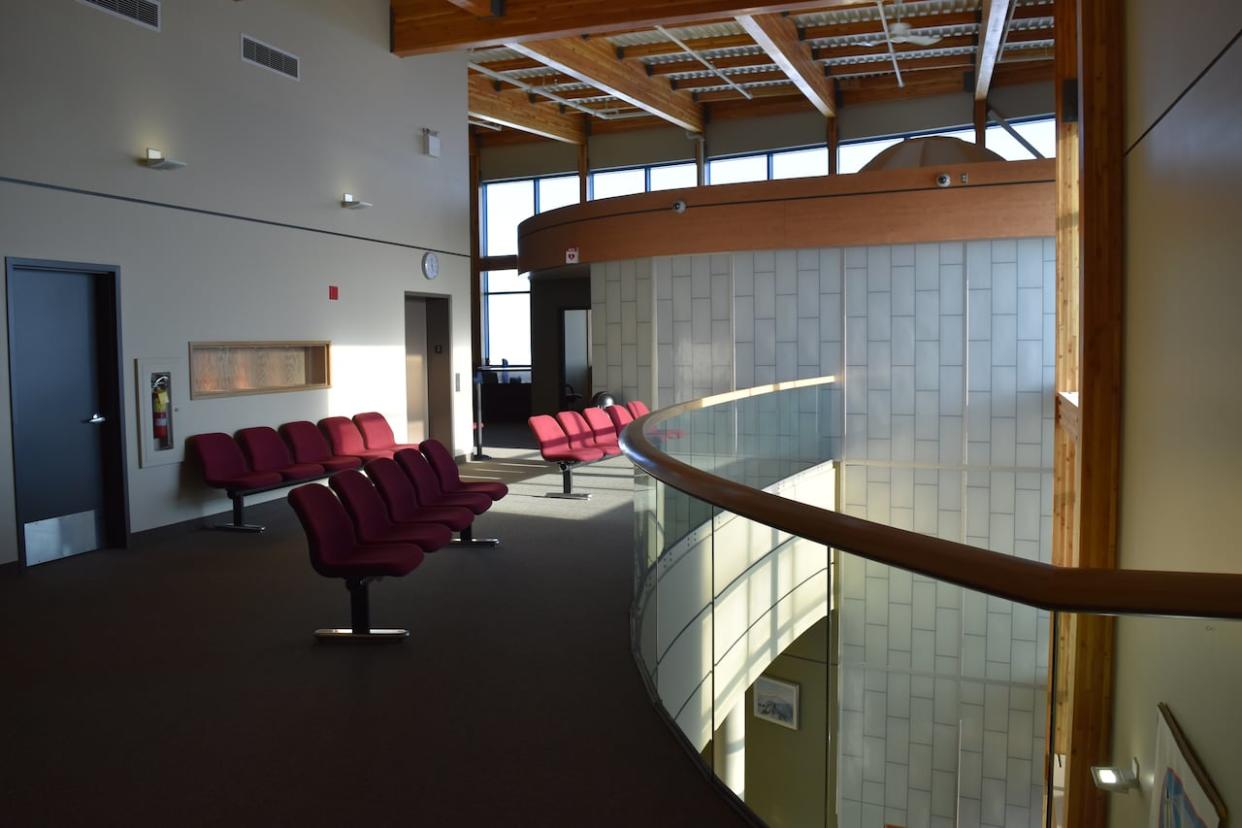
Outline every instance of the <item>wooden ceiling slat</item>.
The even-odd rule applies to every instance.
[[[530,102],[526,93],[517,89],[497,91],[492,81],[482,75],[472,74],[469,78],[468,112],[470,116],[558,141],[575,144],[583,144],[586,138],[585,115],[561,113],[557,108],[536,106]]]

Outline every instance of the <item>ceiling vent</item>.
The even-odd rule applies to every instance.
[[[156,31],[160,30],[160,14],[161,10],[159,0],[77,0],[83,4],[107,12]]]
[[[270,46],[245,35],[242,35],[242,60],[273,71],[290,78],[300,79],[300,61],[298,57]]]

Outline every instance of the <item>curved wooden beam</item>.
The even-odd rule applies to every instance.
[[[1030,606],[1051,611],[1105,615],[1132,614],[1189,617],[1242,618],[1242,575],[1194,572],[1070,568],[1046,564],[896,528],[787,499],[720,477],[677,460],[652,444],[644,432],[686,412],[752,396],[834,382],[834,376],[768,385],[678,404],[640,417],[621,433],[621,448],[629,459],[654,478],[697,499],[764,525],[887,565]]]

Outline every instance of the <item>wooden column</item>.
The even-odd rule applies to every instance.
[[[584,139],[583,143],[579,145],[578,150],[579,203],[584,203],[588,202],[589,188],[589,147],[588,143],[589,139]]]
[[[696,177],[696,186],[703,187],[706,183],[706,136],[701,136],[694,141],[695,149]]]
[[[974,116],[973,121],[975,133],[975,143],[981,148],[986,147],[987,107],[987,100],[974,100]]]
[[[838,174],[838,155],[839,145],[838,120],[835,116],[827,118],[827,142],[828,164],[828,175],[834,175]]]
[[[469,175],[471,279],[470,278],[472,368],[482,364],[482,292],[480,262],[481,243],[480,236],[481,227],[480,204],[480,150],[478,136],[472,133],[469,137]]]

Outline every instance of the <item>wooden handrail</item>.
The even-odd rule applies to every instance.
[[[783,498],[698,469],[665,453],[648,440],[643,430],[689,411],[746,397],[833,382],[833,377],[756,387],[675,405],[640,417],[622,432],[620,444],[627,457],[644,471],[669,486],[722,509],[788,533],[874,561],[1048,611],[1193,617],[1242,618],[1242,575],[1201,572],[1070,568],[1037,562],[889,526]]]

